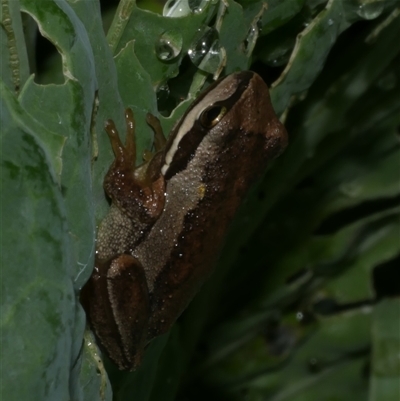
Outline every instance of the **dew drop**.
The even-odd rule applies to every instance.
[[[206,27],[203,29],[199,29],[198,33],[189,49],[188,53],[191,60],[194,64],[198,66],[204,57],[209,51],[213,43],[218,40],[218,32],[214,28]]]
[[[356,12],[360,17],[367,20],[371,20],[377,18],[382,12],[384,8],[384,2],[383,0],[375,1],[367,0],[363,0],[358,2],[362,4],[360,4],[357,9]]]
[[[261,32],[262,28],[262,17],[260,17],[255,20],[254,20],[249,29],[243,43],[243,47],[246,55],[250,55],[252,52],[254,48],[260,32]]]
[[[163,10],[163,16],[177,18],[175,17],[180,17],[185,16],[191,14],[191,10],[188,3],[188,0],[168,0],[165,4]]]
[[[211,0],[188,0],[188,3],[189,7],[193,13],[202,13],[205,8],[210,1]]]
[[[215,28],[206,27],[198,30],[199,31],[188,51],[190,59],[194,65],[203,71],[210,73],[215,73],[224,67],[226,60],[226,52],[224,48],[220,46],[219,41],[218,33]]]
[[[160,108],[160,105],[163,105],[169,100],[170,93],[170,89],[168,84],[166,83],[159,86],[156,93],[157,99],[157,104],[159,105],[159,109],[161,108],[162,110],[162,106]]]
[[[173,60],[178,57],[181,52],[183,43],[183,39],[181,33],[175,30],[169,30],[161,34],[156,44],[156,48],[155,49],[157,57],[162,61],[169,61]]]

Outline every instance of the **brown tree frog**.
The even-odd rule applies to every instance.
[[[214,83],[196,99],[173,129],[165,144],[160,125],[155,117],[148,115],[148,122],[155,130],[155,155],[136,168],[135,128],[132,110],[126,110],[127,133],[125,146],[121,141],[112,119],[108,121],[105,128],[110,139],[115,158],[104,180],[104,188],[112,203],[109,211],[98,230],[95,266],[92,276],[82,292],[82,301],[95,334],[112,361],[122,370],[133,370],[139,365],[146,345],[155,337],[169,330],[212,271],[230,221],[250,185],[265,169],[266,165],[283,151],[287,143],[287,133],[275,114],[271,104],[267,86],[256,73],[247,71],[232,74]]]

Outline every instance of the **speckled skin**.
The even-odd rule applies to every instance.
[[[99,228],[96,267],[86,292],[86,309],[97,336],[112,360],[122,369],[133,369],[139,364],[144,345],[152,339],[168,330],[212,271],[230,221],[250,185],[265,168],[268,162],[282,152],[287,142],[286,131],[276,116],[271,105],[267,86],[258,75],[248,71],[231,75],[213,85],[196,100],[173,130],[163,151],[157,154],[146,168],[136,169],[125,160],[132,159],[132,149],[122,158],[116,131],[108,129],[116,158],[105,180],[105,187],[112,200],[111,210]],[[207,114],[202,111],[210,105],[218,105]],[[131,123],[128,115],[128,131]],[[218,119],[211,120],[220,112]],[[126,149],[132,146],[127,142]]]

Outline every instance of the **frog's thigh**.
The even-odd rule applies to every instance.
[[[121,337],[125,356],[128,360],[128,363],[137,366],[140,362],[145,344],[147,332],[148,321],[150,313],[148,288],[143,268],[136,258],[130,255],[123,254],[113,260],[107,273],[107,286],[111,308],[119,333]]]
[[[91,325],[104,348],[120,369],[127,370],[137,367],[140,363],[146,341],[148,321],[150,312],[148,288],[142,266],[132,255],[122,254],[104,263],[96,262],[98,274],[94,273],[84,290],[84,297],[89,297],[88,310]]]

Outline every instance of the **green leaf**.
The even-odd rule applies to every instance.
[[[374,311],[372,327],[372,340],[373,354],[371,374],[370,395],[370,399],[374,401],[384,399],[390,401],[394,401],[398,399],[400,395],[398,379],[400,375],[400,361],[399,357],[400,337],[399,325],[400,313],[400,305],[398,299],[387,299],[378,304]]]
[[[2,127],[1,144],[1,203],[2,227],[1,243],[2,255],[1,305],[2,365],[8,368],[2,379],[2,395],[9,400],[17,400],[34,398],[43,400],[68,399],[70,366],[73,361],[71,353],[76,302],[73,286],[71,259],[71,245],[69,241],[65,207],[52,163],[35,130],[39,125],[25,114],[4,84],[1,89],[1,123]],[[17,378],[22,381],[23,385],[16,385]]]

